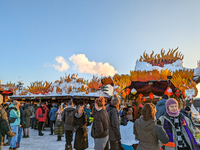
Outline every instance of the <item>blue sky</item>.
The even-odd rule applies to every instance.
[[[130,70],[134,69],[135,63],[145,51],[150,54],[153,50],[158,54],[162,48],[166,49],[179,47],[179,50],[184,54],[184,67],[193,68],[197,68],[197,61],[200,60],[199,55],[200,45],[199,41],[200,37],[200,8],[200,1],[196,0],[192,1],[185,0],[167,1],[154,0],[150,1],[146,0],[141,1],[137,0],[128,0],[124,1],[118,0],[103,0],[99,1],[89,0],[80,1],[74,0],[62,0],[58,1],[50,0],[35,1],[27,0],[10,1],[2,0],[0,3],[0,49],[1,53],[0,58],[0,69],[1,71],[0,78],[3,84],[10,81],[15,83],[20,77],[27,86],[31,82],[44,80],[51,81],[55,81],[66,74],[78,73],[80,76],[90,80],[95,72],[91,70],[84,73],[77,69],[75,71],[73,61],[68,59],[73,55],[83,54],[88,60],[88,67],[94,64],[99,72],[97,63],[103,62],[99,67],[105,69],[104,63],[108,62],[109,64],[107,69],[116,71],[120,74],[129,74]],[[55,69],[52,65],[58,65],[56,58],[61,56],[69,66],[67,71],[60,71]]]

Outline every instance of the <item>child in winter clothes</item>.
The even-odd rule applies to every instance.
[[[85,109],[84,110],[87,116],[87,126],[90,125],[89,120],[89,119],[91,116],[92,112],[90,108],[90,104],[87,104]]]
[[[193,135],[194,134],[194,130],[193,130],[191,121],[185,116],[181,113],[180,112],[178,107],[178,103],[175,99],[171,98],[166,101],[166,113],[158,119],[161,121],[159,123],[163,126],[169,137],[169,141],[167,144],[163,144],[164,149],[167,150],[199,150],[199,146],[198,146],[196,141]]]

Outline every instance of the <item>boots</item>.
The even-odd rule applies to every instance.
[[[40,130],[39,132],[39,136],[43,136],[44,135]]]
[[[65,143],[65,150],[69,150],[68,147],[67,143],[66,145]]]
[[[72,150],[72,145],[70,145],[70,150]]]
[[[60,137],[59,135],[57,141],[63,141],[61,139],[61,135]]]

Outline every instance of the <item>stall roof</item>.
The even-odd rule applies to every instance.
[[[103,96],[101,97],[109,98],[110,96],[102,91],[103,90],[99,90],[99,91],[91,93],[85,94],[84,92],[80,92],[71,94],[62,93],[64,94],[52,93],[48,95],[47,95],[37,94],[39,95],[34,94],[20,95],[14,95],[10,97],[11,99],[20,98],[40,98],[44,97],[42,98],[49,97],[98,97]]]

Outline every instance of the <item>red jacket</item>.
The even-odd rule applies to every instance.
[[[36,116],[36,120],[37,118],[39,122],[46,122],[46,117],[47,119],[46,115],[47,111],[48,110],[44,109],[45,111],[45,113],[42,113],[42,109],[40,107],[37,109]],[[39,117],[39,115],[42,115],[43,114],[43,117]]]

